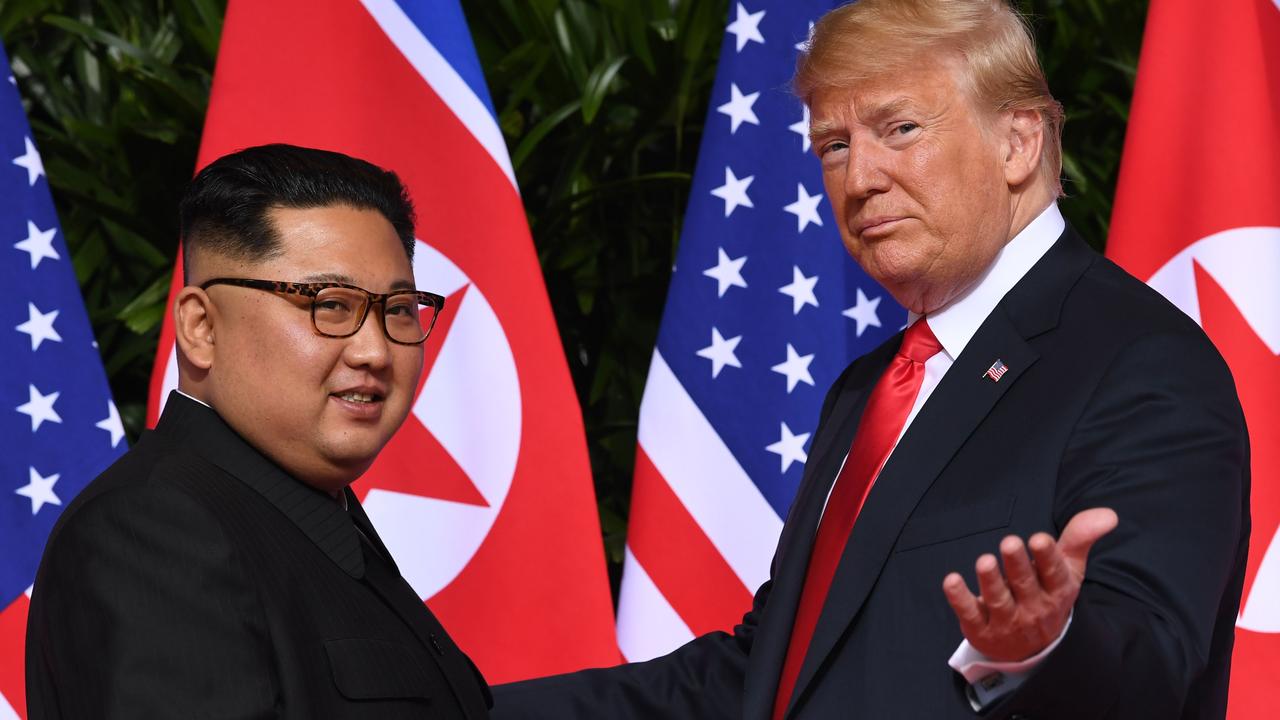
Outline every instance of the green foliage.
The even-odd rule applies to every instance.
[[[726,0],[463,0],[516,171],[583,413],[607,546],[615,572],[623,554],[638,407],[657,331],[730,2]],[[131,438],[141,426],[150,370],[176,245],[176,199],[193,170],[225,0],[0,0],[0,29],[18,77],[116,397]],[[1129,0],[1019,0],[1033,18],[1050,84],[1068,112],[1065,136],[1066,216],[1099,245],[1106,235],[1146,2]]]
[[[1022,9],[1030,16],[1037,33],[1040,54],[1051,89],[1066,111],[1067,120],[1064,132],[1064,189],[1068,197],[1061,205],[1068,220],[1099,250],[1104,246],[1108,230],[1128,112],[1134,83],[1147,0],[1022,0]]]
[[[143,424],[149,377],[177,246],[176,202],[183,185],[193,172],[224,8],[219,0],[114,0],[110,2],[64,0],[5,0],[0,5],[0,28],[44,162],[62,226],[119,409],[130,437],[136,437]]]
[[[566,352],[584,415],[608,553],[615,564],[621,561],[634,452],[638,406],[657,331],[727,12],[723,2],[652,0],[475,1],[463,3],[509,145]]]

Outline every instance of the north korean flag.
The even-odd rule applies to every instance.
[[[1249,428],[1252,451],[1252,535],[1234,652],[1228,715],[1236,720],[1274,718],[1280,690],[1280,541],[1280,321],[1280,0],[1224,0],[1214,3],[1152,0],[1149,11],[1107,253],[1136,276],[1143,278],[1200,323],[1232,368]]]

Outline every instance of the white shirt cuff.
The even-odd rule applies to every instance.
[[[988,658],[972,646],[967,640],[963,640],[949,660],[948,665],[963,676],[969,685],[970,702],[974,710],[979,710],[1011,692],[1023,683],[1030,674],[1061,642],[1069,629],[1073,616],[1072,612],[1058,637],[1040,652],[1024,660],[1013,662],[994,661]]]

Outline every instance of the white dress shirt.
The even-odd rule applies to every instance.
[[[1052,203],[1002,249],[988,268],[972,287],[943,308],[930,314],[926,320],[943,349],[925,363],[925,375],[914,404],[898,437],[899,441],[957,358],[986,319],[1004,297],[1059,238],[1065,228],[1065,221],[1056,203]],[[1019,686],[1034,667],[1060,643],[1066,632],[1065,626],[1062,634],[1041,653],[1021,662],[999,662],[990,660],[964,640],[949,660],[951,667],[964,676],[972,691],[970,699],[976,711]],[[921,317],[909,312],[908,327]]]

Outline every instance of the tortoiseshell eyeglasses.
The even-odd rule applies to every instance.
[[[436,294],[412,289],[396,290],[384,294],[373,293],[357,286],[336,282],[301,283],[238,278],[215,278],[200,284],[201,290],[216,285],[229,285],[310,298],[312,324],[317,333],[325,337],[342,338],[352,336],[360,330],[368,314],[369,307],[375,304],[380,306],[383,329],[387,338],[396,344],[417,345],[425,341],[444,305],[445,297]]]

